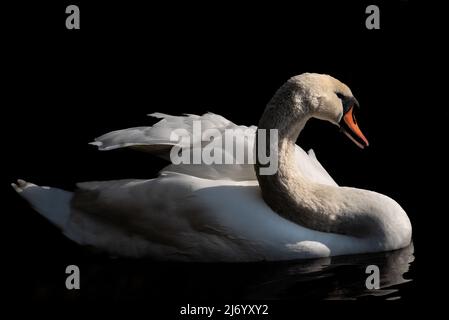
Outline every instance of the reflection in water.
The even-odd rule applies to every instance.
[[[392,252],[325,258],[321,259],[281,262],[233,264],[215,263],[165,263],[141,260],[112,259],[90,255],[79,264],[82,276],[82,289],[77,294],[61,287],[61,277],[49,274],[39,279],[33,294],[34,299],[43,300],[62,298],[68,300],[105,300],[166,299],[184,301],[205,301],[229,299],[385,299],[391,300],[400,298],[407,294],[410,274],[405,275],[414,259],[413,252],[413,244],[406,248]],[[368,275],[365,271],[367,266],[373,264],[380,268],[380,290],[366,290],[365,282]]]
[[[355,299],[368,296],[385,297],[382,299],[397,299],[401,297],[400,285],[413,280],[404,278],[404,274],[409,271],[410,264],[414,261],[413,250],[413,243],[405,249],[381,253],[334,257],[290,263],[278,269],[271,279],[259,284],[254,287],[254,293],[249,297],[254,298],[298,298],[311,297],[323,299]],[[368,265],[377,265],[380,270],[380,290],[367,290],[365,283],[367,276],[365,272]]]

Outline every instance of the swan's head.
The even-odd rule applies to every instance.
[[[359,108],[359,103],[353,95],[349,87],[338,80],[328,75],[311,73],[305,73],[288,80],[298,89],[300,99],[308,106],[310,116],[320,119],[328,121],[340,127],[342,132],[346,134],[357,146],[363,148],[369,145],[367,140],[359,128],[354,114],[355,108]]]

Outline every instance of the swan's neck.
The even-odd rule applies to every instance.
[[[327,232],[356,235],[362,233],[366,234],[367,230],[359,225],[355,226],[353,221],[347,221],[353,218],[342,212],[340,204],[344,202],[342,192],[339,188],[313,183],[299,171],[295,155],[296,141],[301,131],[310,117],[309,109],[306,103],[302,101],[301,96],[296,96],[290,91],[281,89],[272,99],[266,109],[259,123],[259,129],[278,129],[278,171],[272,175],[261,175],[259,170],[262,165],[256,161],[255,169],[265,202],[277,213],[286,218],[307,228]],[[362,222],[363,217],[356,222]]]

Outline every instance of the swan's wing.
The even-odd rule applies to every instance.
[[[141,256],[146,252],[151,252],[156,256],[184,249],[186,244],[182,242],[182,233],[191,230],[189,223],[190,216],[181,213],[188,213],[188,202],[186,197],[191,194],[191,187],[182,180],[182,176],[176,181],[162,176],[156,179],[148,180],[125,180],[77,183],[79,189],[75,191],[71,204],[72,209],[70,222],[65,229],[65,234],[70,238],[80,244],[103,248],[113,253],[134,256]],[[183,206],[187,206],[187,210],[182,210]]]
[[[137,127],[110,132],[96,139],[91,144],[98,146],[99,150],[110,150],[127,147],[152,153],[169,160],[172,147],[176,146],[189,149],[192,156],[197,152],[201,153],[206,147],[210,155],[212,150],[214,157],[221,158],[223,163],[202,164],[171,164],[161,172],[172,172],[181,173],[197,177],[216,180],[222,179],[238,181],[255,180],[256,178],[253,166],[248,160],[250,156],[247,152],[254,151],[255,135],[257,127],[253,126],[239,126],[219,115],[211,113],[207,113],[201,116],[189,114],[182,116],[174,116],[155,112],[151,116],[163,119],[150,127]],[[296,157],[299,168],[304,175],[314,182],[331,185],[337,185],[316,158],[312,150],[308,154],[297,145],[296,150]],[[234,150],[246,150],[244,161],[236,158],[235,154],[229,154],[225,149],[227,138],[224,130],[234,130]],[[207,141],[202,141],[202,137],[208,129],[214,129],[216,135]],[[195,124],[202,134],[194,134]],[[173,139],[173,132],[177,133],[177,139]]]
[[[226,137],[225,130],[234,130],[236,135],[234,139],[234,149],[251,150],[254,142],[256,127],[239,126],[219,115],[211,113],[207,113],[201,116],[189,114],[182,116],[175,116],[159,113],[154,113],[150,116],[163,119],[150,127],[137,127],[110,132],[97,138],[91,144],[96,146],[103,151],[126,147],[152,153],[170,161],[170,152],[174,146],[188,149],[193,160],[193,155],[199,154],[207,148],[207,153],[212,154],[215,159],[222,158],[222,165],[215,161],[211,164],[192,164],[192,160],[189,164],[182,163],[169,165],[161,172],[176,172],[209,179],[223,179],[239,181],[256,179],[253,166],[245,161],[250,156],[245,152],[246,158],[242,160],[225,151]],[[212,133],[209,129],[213,129],[214,136],[202,140],[205,134]]]
[[[174,116],[161,113],[152,113],[150,116],[163,119],[151,126],[136,127],[109,132],[95,139],[91,144],[97,146],[99,150],[104,151],[127,147],[156,154],[168,159],[168,155],[173,145],[178,145],[185,147],[189,144],[193,145],[201,143],[201,136],[193,135],[194,126],[194,122],[199,123],[201,127],[201,134],[207,129],[213,128],[222,132],[227,128],[237,126],[223,117],[212,113],[207,113],[201,116],[189,114],[182,116]],[[188,136],[190,141],[182,139]],[[176,133],[176,137],[172,134]]]
[[[334,186],[338,186],[338,185],[329,174],[321,164],[316,157],[315,153],[311,148],[307,153],[300,147],[296,145],[296,155],[297,165],[300,171],[310,180],[317,183]]]
[[[64,232],[71,239],[79,243],[106,250],[113,254],[136,257],[147,255],[168,260],[218,260],[237,261],[246,257],[251,243],[241,247],[243,234],[234,234],[220,217],[215,214],[216,208],[211,198],[207,203],[198,191],[205,189],[214,189],[218,186],[227,185],[226,182],[201,179],[186,175],[166,173],[152,180],[125,180],[79,183],[71,202],[71,215]],[[238,182],[231,182],[230,186],[243,184]],[[254,181],[249,183],[258,184]]]
[[[255,180],[256,177],[253,164],[237,164],[231,165],[221,164],[223,165],[215,164],[208,165],[200,164],[183,164],[177,165],[171,164],[163,169],[162,172],[170,172],[181,173],[202,178],[216,180],[227,180],[242,181]],[[320,163],[316,157],[314,152],[311,148],[307,154],[301,147],[296,146],[296,159],[299,170],[310,180],[316,183],[334,186],[339,186]]]

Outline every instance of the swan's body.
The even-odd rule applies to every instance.
[[[375,192],[338,186],[320,164],[311,151],[309,155],[294,143],[308,118],[313,116],[336,123],[343,116],[323,102],[323,96],[317,96],[329,80],[336,81],[333,85],[350,95],[349,88],[329,76],[306,74],[292,79],[278,91],[268,106],[258,128],[279,128],[279,169],[275,175],[261,176],[251,164],[215,165],[170,165],[162,170],[158,178],[147,180],[128,180],[79,183],[79,189],[73,193],[58,189],[41,187],[21,181],[13,187],[38,211],[59,227],[71,239],[81,244],[93,246],[117,255],[137,257],[148,256],[166,260],[205,261],[249,261],[297,259],[393,250],[407,246],[411,240],[411,226],[407,215],[394,200]],[[221,116],[212,114],[178,117],[154,114],[164,119],[152,127],[132,128],[109,133],[97,139],[94,144],[103,150],[125,147],[135,147],[165,155],[173,143],[168,138],[173,129],[182,128],[191,129],[193,120],[201,120],[204,128],[228,129],[238,127]],[[241,127],[249,130],[241,143],[254,145],[256,127]],[[314,100],[320,101],[317,105],[321,109],[313,110]],[[219,143],[219,138],[210,143]]]

